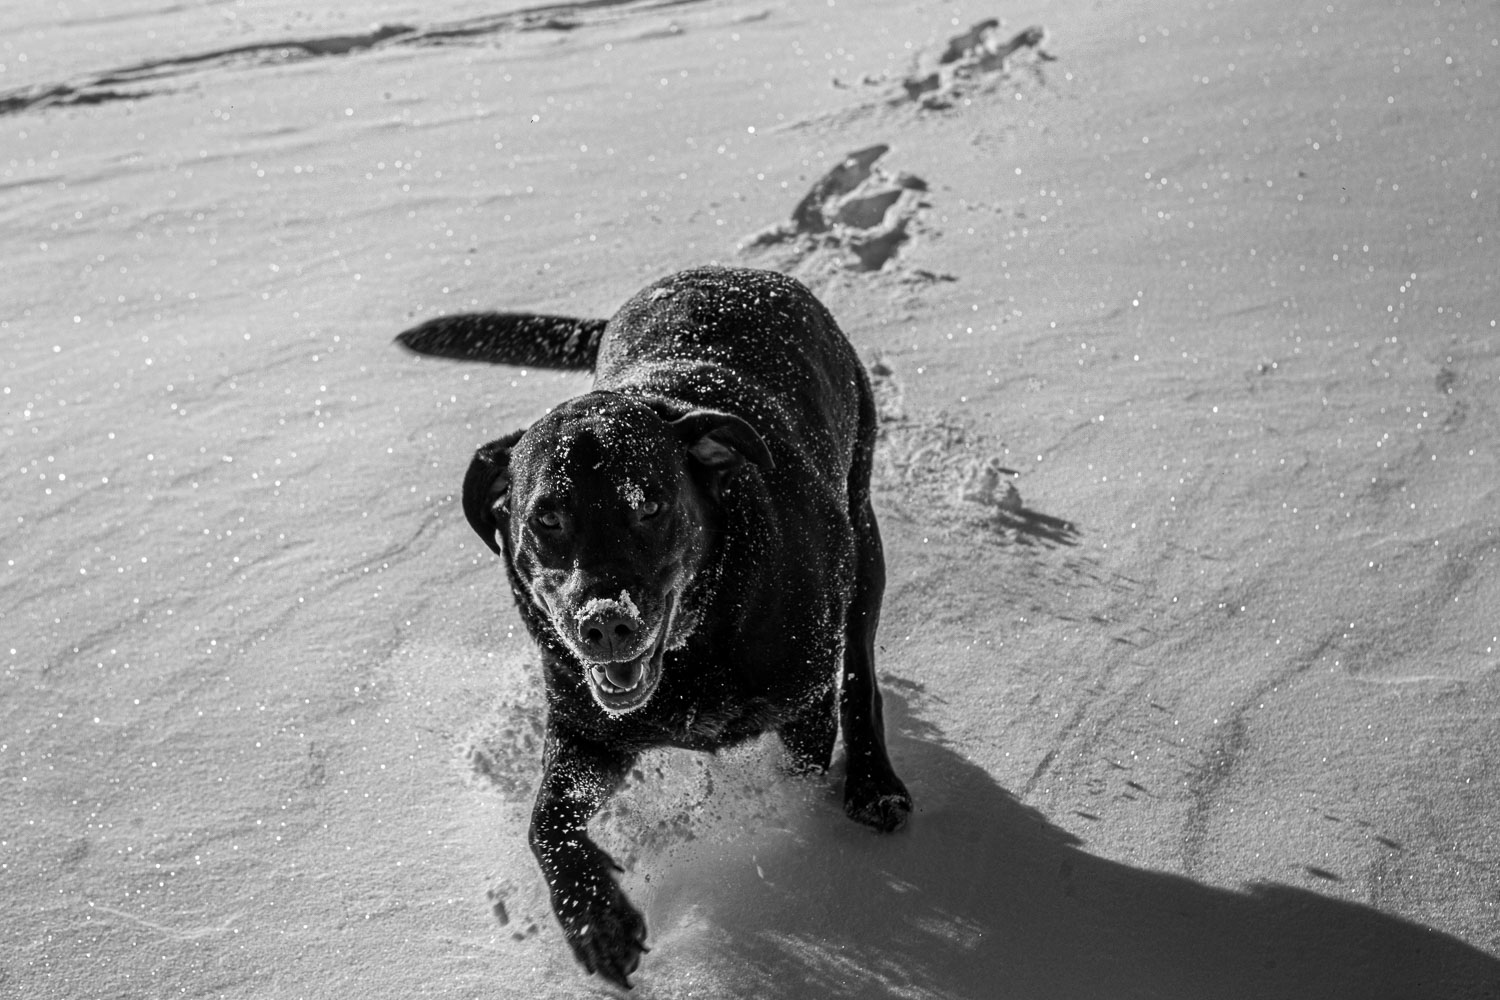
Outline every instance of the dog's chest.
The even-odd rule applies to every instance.
[[[770,704],[737,705],[733,710],[723,709],[702,711],[690,706],[673,727],[673,742],[686,748],[698,750],[713,750],[729,746],[757,736],[779,723],[779,715]]]
[[[670,710],[657,719],[657,738],[663,743],[697,751],[712,751],[729,747],[777,729],[790,720],[805,713],[809,705],[833,687],[834,679],[830,677],[814,691],[784,691],[749,694],[742,692],[724,693],[725,697],[714,697],[701,689],[693,699],[673,700]]]

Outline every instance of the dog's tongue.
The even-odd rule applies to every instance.
[[[645,657],[626,662],[612,662],[604,665],[605,674],[611,685],[623,690],[631,690],[640,682]]]

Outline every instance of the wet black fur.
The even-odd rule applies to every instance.
[[[487,362],[594,368],[595,390],[565,407],[621,397],[648,405],[666,419],[693,412],[725,413],[748,423],[770,454],[727,464],[695,461],[690,432],[683,441],[689,505],[700,512],[710,542],[686,597],[700,622],[685,646],[666,652],[660,685],[646,704],[621,716],[607,713],[589,696],[581,664],[530,592],[516,555],[529,535],[513,522],[499,482],[527,471],[510,466],[528,452],[523,440],[554,416],[478,449],[464,486],[465,513],[486,543],[503,554],[515,599],[543,660],[549,701],[543,770],[529,836],[568,942],[584,967],[626,987],[644,949],[645,923],[615,883],[613,861],[587,837],[587,822],[623,780],[641,750],[665,745],[710,752],[774,730],[796,771],[827,769],[841,719],[848,760],[844,806],[851,817],[878,830],[896,829],[909,815],[912,800],[887,759],[873,655],[885,574],[881,543],[868,491],[877,420],[868,375],[831,315],[800,282],[772,272],[705,267],[668,277],[637,294],[608,322],[507,314],[476,314],[431,321],[399,338],[410,349]],[[730,437],[720,444],[735,452],[753,452],[750,441]]]

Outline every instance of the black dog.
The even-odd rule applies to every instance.
[[[609,322],[518,314],[473,314],[431,320],[397,338],[416,352],[497,363],[595,370],[594,389],[559,406],[531,426],[479,448],[464,482],[463,507],[473,528],[505,561],[514,597],[545,664],[548,710],[543,770],[529,836],[567,941],[584,967],[626,987],[645,947],[646,924],[615,883],[616,864],[587,835],[587,822],[619,785],[641,750],[666,745],[711,752],[774,729],[797,771],[826,770],[841,719],[848,762],[843,802],[850,817],[879,830],[897,829],[911,812],[911,798],[889,763],[872,652],[886,575],[881,543],[868,491],[877,418],[867,374],[830,314],[800,282],[773,272],[705,267],[665,278],[636,295]]]

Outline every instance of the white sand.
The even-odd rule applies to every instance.
[[[0,40],[0,439],[5,533],[0,622],[0,995],[7,997],[574,997],[608,992],[572,965],[523,840],[540,736],[536,668],[497,561],[469,531],[455,498],[469,451],[587,385],[585,378],[412,360],[388,344],[404,325],[443,310],[504,306],[604,316],[651,277],[704,261],[781,263],[812,281],[866,357],[884,359],[890,429],[877,490],[891,573],[881,643],[893,755],[919,806],[909,830],[882,839],[844,820],[831,782],[784,782],[761,745],[719,759],[655,756],[597,826],[653,928],[640,997],[1500,997],[1500,252],[1500,10],[1479,2],[1054,4],[1003,10],[974,3],[801,1],[552,7],[573,30],[504,18],[496,7],[387,4],[325,14],[286,5],[77,4],[20,15]],[[779,219],[848,151],[888,142],[881,165],[929,184],[896,255],[879,273],[849,270],[839,247],[742,255],[737,241]],[[1006,31],[1045,24],[1050,63],[1027,51],[934,111],[899,102],[902,78],[979,18],[1004,15]],[[1021,513],[962,498],[988,459],[1020,472]],[[256,44],[335,38],[322,58]],[[365,46],[374,21],[421,29]]]

